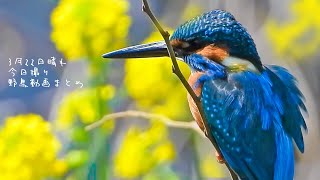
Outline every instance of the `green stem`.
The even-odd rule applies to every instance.
[[[203,179],[201,172],[200,166],[201,166],[199,157],[197,151],[196,139],[196,135],[193,133],[192,132],[190,139],[192,146],[192,151],[194,152],[193,155],[194,162],[196,173],[196,179],[201,180]]]
[[[100,179],[109,179],[110,169],[109,163],[110,153],[110,139],[109,137],[105,137],[105,133],[101,131],[94,131],[93,134],[91,143],[92,147],[90,151],[92,156],[90,161],[96,163],[96,176]],[[106,102],[101,98],[101,94],[99,88],[101,86],[105,84],[105,77],[104,77],[106,70],[109,66],[105,62],[101,62],[99,58],[93,57],[91,58],[90,59],[89,66],[91,66],[91,68],[100,68],[95,70],[96,72],[92,75],[91,76],[89,80],[90,82],[90,87],[96,88],[96,92],[95,90],[96,95],[97,103],[96,101],[97,118],[100,119],[106,112]]]

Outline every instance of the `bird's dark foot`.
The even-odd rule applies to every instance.
[[[205,136],[208,137],[208,133],[205,127],[203,130]]]
[[[217,152],[215,152],[215,153],[217,160],[218,163],[223,164],[225,163],[225,161],[222,155]]]

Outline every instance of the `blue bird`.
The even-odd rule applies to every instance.
[[[212,134],[221,150],[221,156],[237,174],[240,179],[279,180],[292,180],[294,176],[294,141],[300,152],[304,152],[302,129],[308,130],[301,112],[307,112],[302,94],[296,84],[296,80],[285,68],[274,65],[262,65],[254,41],[245,28],[228,12],[221,10],[214,10],[191,19],[177,28],[169,39],[178,59],[188,64],[192,72],[188,81],[196,93],[201,99],[206,119]],[[103,58],[135,58],[168,56],[167,48],[164,42],[157,42],[148,44],[134,46],[104,54]],[[189,94],[188,99],[191,111],[200,128],[204,130],[203,122],[198,110]]]

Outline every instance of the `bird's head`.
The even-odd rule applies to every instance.
[[[233,15],[228,12],[221,10],[214,10],[195,17],[177,28],[170,38],[171,45],[172,45],[176,55],[179,59],[187,63],[192,69],[200,71],[205,71],[208,66],[202,66],[199,64],[204,62],[217,64],[229,68],[242,70],[247,69],[258,71],[262,70],[262,65],[253,40],[250,35],[242,25],[235,19]],[[102,56],[105,58],[138,58],[155,57],[168,56],[167,48],[164,41],[133,46],[107,53]]]

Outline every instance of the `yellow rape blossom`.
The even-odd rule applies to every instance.
[[[153,122],[150,129],[144,131],[133,127],[129,129],[128,133],[125,135],[124,140],[119,150],[115,156],[114,163],[114,172],[117,177],[128,178],[133,178],[138,177],[149,172],[153,168],[158,165],[162,163],[167,163],[172,161],[175,157],[175,152],[173,144],[169,140],[167,136],[167,130],[164,124],[157,122]]]
[[[201,162],[200,166],[202,175],[205,177],[210,178],[222,178],[226,177],[226,174],[222,168],[221,164],[219,164],[214,158],[216,157],[212,154],[210,154],[205,157],[204,158]]]
[[[61,146],[60,142],[58,140],[54,135],[50,123],[45,121],[41,116],[33,114],[29,114],[27,115],[20,115],[7,118],[4,125],[0,130],[0,179],[21,180],[40,180],[48,177],[61,176],[67,171],[67,166],[64,160],[57,159],[57,155]]]
[[[183,86],[180,82],[178,78],[172,73],[172,63],[170,59],[171,58],[163,57],[161,58],[140,59],[138,60],[132,59],[128,59],[125,64],[125,69],[126,73],[125,78],[125,84],[128,90],[129,95],[136,100],[138,106],[143,109],[149,109],[153,112],[166,115],[171,118],[184,120],[189,118],[190,113],[188,112],[188,108],[186,99],[187,93]],[[158,32],[154,32],[142,43],[152,42],[162,40],[161,36]],[[186,78],[190,72],[186,64],[179,62],[179,65]]]
[[[84,57],[99,57],[105,52],[123,47],[126,43],[126,39],[131,21],[127,13],[130,4],[125,0],[61,0],[53,11],[51,17],[51,21],[52,29],[51,38],[58,50],[64,54],[69,60],[75,60]]]
[[[266,28],[267,34],[277,54],[285,59],[286,58],[295,58],[293,59],[301,60],[313,55],[317,52],[320,45],[320,16],[317,16],[314,12],[320,12],[320,1],[316,0],[307,0],[303,1],[295,0],[290,7],[293,15],[293,19],[292,21],[281,24],[272,19],[267,23]]]
[[[176,155],[175,153],[173,144],[169,141],[164,141],[162,145],[156,147],[154,150],[152,155],[157,158],[157,162],[161,163],[163,162],[167,162],[169,160],[174,159],[175,155]]]
[[[112,99],[115,93],[115,88],[111,85],[106,85],[100,87],[94,88],[80,89],[70,93],[64,98],[59,107],[58,111],[57,120],[56,122],[59,129],[66,129],[70,127],[74,123],[77,117],[84,124],[89,124],[93,122],[98,120],[103,115],[99,114],[99,108],[106,109],[106,101]],[[113,127],[114,122],[110,121],[105,123],[105,127]],[[101,101],[103,102],[101,105]]]

